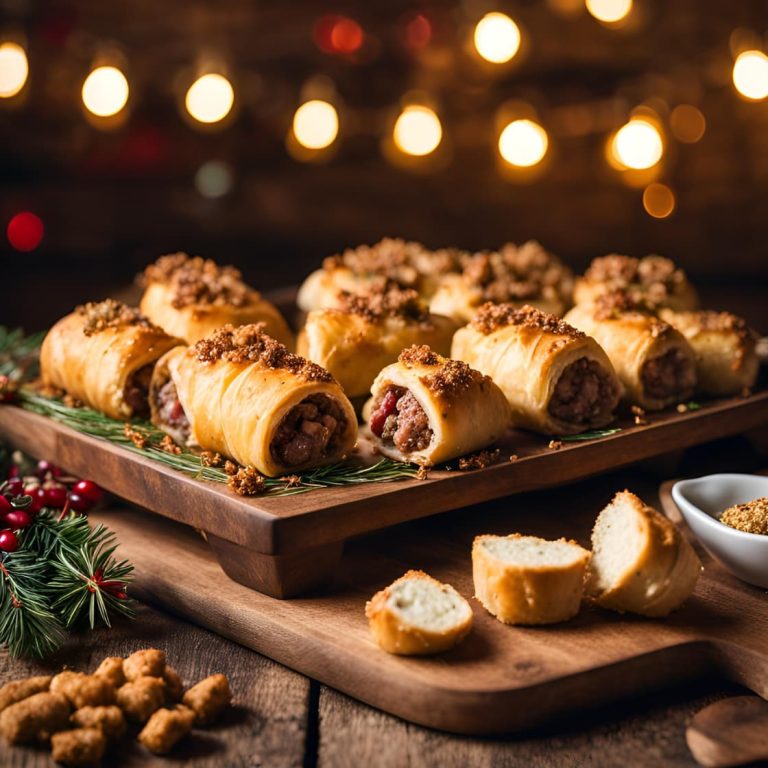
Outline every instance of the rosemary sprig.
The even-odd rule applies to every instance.
[[[584,441],[608,437],[621,431],[620,427],[598,430],[593,430],[573,435],[562,436],[556,439],[562,442],[575,442]]]

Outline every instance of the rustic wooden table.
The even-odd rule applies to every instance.
[[[290,670],[258,654],[158,610],[142,605],[134,622],[120,621],[112,629],[82,634],[71,639],[56,655],[42,664],[10,659],[6,651],[0,652],[0,683],[26,675],[59,670],[63,665],[92,670],[105,655],[126,655],[141,647],[160,646],[188,684],[212,673],[223,672],[230,678],[236,704],[219,725],[197,733],[179,746],[171,758],[151,758],[135,741],[104,761],[106,767],[187,765],[193,768],[276,766],[372,767],[385,766],[527,766],[589,766],[593,768],[620,766],[696,766],[685,744],[685,724],[699,709],[723,697],[746,693],[744,689],[712,679],[599,710],[582,713],[538,730],[505,738],[480,739],[455,736],[418,727],[373,709]],[[689,451],[681,464],[659,463],[650,475],[648,465],[639,471],[638,482],[653,484],[674,471],[683,474],[707,473],[713,469],[753,471],[766,465],[742,437]],[[0,742],[0,766],[35,768],[54,765],[45,749],[11,748]]]

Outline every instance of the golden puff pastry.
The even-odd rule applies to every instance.
[[[365,409],[369,414],[368,429],[379,451],[390,458],[429,466],[486,447],[504,435],[510,423],[510,408],[503,393],[490,378],[471,368],[464,362],[447,359],[435,353],[426,345],[410,347],[401,353],[397,362],[384,368],[373,383],[371,405]]]
[[[45,337],[40,354],[41,379],[44,385],[64,390],[72,397],[112,418],[123,419],[149,416],[148,397],[150,379],[156,362],[165,352],[183,343],[153,324],[136,309],[111,299],[100,302],[86,304],[56,323]]]
[[[288,351],[286,347],[265,334],[261,325],[248,325],[237,328],[226,326],[193,346],[172,350],[159,361],[152,380],[150,395],[153,423],[176,440],[227,456],[268,476],[277,476],[331,463],[340,459],[354,448],[357,437],[357,421],[353,408],[339,385],[326,370]]]
[[[600,295],[618,290],[628,291],[636,301],[641,300],[654,307],[666,307],[678,310],[693,310],[699,306],[698,294],[688,280],[685,272],[669,259],[658,255],[650,255],[640,258],[614,254],[594,259],[584,275],[576,279],[574,290],[574,303],[579,304],[592,304]]]
[[[419,243],[400,239],[386,238],[371,246],[363,245],[324,260],[322,268],[310,274],[300,288],[297,297],[297,304],[304,312],[337,306],[337,298],[340,291],[364,292],[372,288],[380,289],[388,284],[417,290],[422,297],[429,298],[436,289],[442,275],[460,269],[461,252],[454,249],[444,249],[432,251]]]
[[[594,338],[606,352],[618,375],[629,401],[647,410],[659,410],[690,397],[696,385],[696,367],[694,351],[681,333],[636,302],[626,292],[619,291],[599,297],[595,305],[576,305],[564,318],[566,322]]]
[[[696,355],[697,390],[705,395],[718,396],[738,394],[753,387],[757,378],[759,367],[757,352],[757,334],[749,328],[743,319],[727,312],[703,311],[676,312],[667,308],[659,311],[660,317],[682,333],[691,345]]]
[[[462,360],[493,379],[504,393],[511,407],[513,425],[547,434],[573,434],[604,426],[611,422],[621,394],[621,385],[607,355],[595,340],[556,317],[529,306],[518,309],[509,304],[495,305],[487,302],[478,312],[472,322],[455,333],[450,357]]]
[[[161,257],[157,262],[146,268],[142,280],[146,287],[139,307],[147,317],[170,333],[192,344],[227,324],[235,326],[263,322],[267,333],[290,348],[294,345],[293,335],[287,323],[275,306],[242,281],[240,272],[231,266],[221,267],[211,260],[178,253]]]
[[[305,327],[299,335],[298,353],[325,368],[337,379],[348,396],[352,398],[367,395],[376,376],[385,366],[395,362],[403,349],[414,344],[427,344],[437,353],[446,355],[450,353],[451,339],[458,325],[449,318],[430,314],[426,306],[415,291],[392,287],[384,291],[372,291],[365,294],[341,293],[337,308],[322,309],[309,312]]]
[[[526,304],[556,315],[562,315],[570,304],[572,287],[572,272],[557,257],[549,253],[536,241],[528,241],[522,245],[506,244],[497,252],[480,252],[462,259],[463,268],[461,274],[448,274],[441,282],[430,302],[430,310],[434,313],[450,316],[463,323],[469,322],[479,307],[486,302],[507,303],[520,307]]]

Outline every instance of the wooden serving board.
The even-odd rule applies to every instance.
[[[513,494],[560,485],[660,455],[768,424],[768,389],[748,396],[705,402],[700,409],[680,414],[675,411],[649,415],[646,425],[638,426],[628,420],[618,424],[622,431],[604,438],[563,444],[560,448],[550,448],[547,437],[512,430],[500,444],[504,461],[483,469],[465,472],[434,469],[426,480],[409,480],[320,489],[293,496],[244,498],[229,491],[223,484],[197,480],[108,442],[84,435],[49,419],[10,405],[0,407],[0,437],[37,458],[56,456],[56,462],[75,475],[88,477],[113,493],[137,505],[208,532],[208,540],[223,569],[235,580],[274,597],[295,596],[329,581],[337,566],[345,539],[464,506]],[[505,459],[514,454],[517,461]]]
[[[396,657],[381,651],[370,638],[364,613],[365,599],[410,568],[420,568],[456,587],[468,599],[473,595],[470,550],[474,535],[518,531],[553,538],[567,535],[587,544],[594,518],[615,491],[628,486],[655,505],[654,486],[625,474],[538,494],[531,494],[392,528],[348,543],[333,586],[321,595],[281,601],[255,592],[224,577],[203,539],[187,527],[139,511],[119,510],[93,515],[117,531],[121,545],[119,553],[132,559],[137,569],[133,594],[202,625],[365,702],[416,723],[445,730],[478,735],[525,729],[557,716],[706,675],[719,674],[752,688],[757,694],[768,697],[768,617],[766,593],[734,579],[702,552],[704,570],[694,596],[676,613],[663,621],[624,616],[588,606],[572,621],[548,627],[518,628],[502,625],[472,599],[475,623],[471,634],[456,649],[434,658]]]

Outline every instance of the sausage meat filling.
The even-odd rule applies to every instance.
[[[618,394],[615,383],[602,366],[596,361],[583,357],[567,366],[558,380],[548,406],[549,413],[555,418],[571,423],[587,425],[594,421],[603,421],[610,416],[616,404]]]
[[[134,371],[128,378],[125,385],[123,397],[127,405],[130,407],[132,416],[146,418],[149,414],[149,389],[153,371],[154,364],[148,364]]]
[[[641,378],[644,390],[648,396],[663,400],[685,396],[690,392],[695,385],[695,369],[693,361],[678,349],[672,349],[661,355],[651,358],[644,364],[641,373]]]
[[[189,421],[178,396],[175,384],[171,378],[157,390],[155,397],[158,414],[163,424],[168,427],[168,431],[180,444],[186,444],[190,437],[191,430]]]
[[[372,432],[384,442],[392,444],[402,452],[407,453],[426,449],[432,441],[433,433],[426,413],[412,393],[405,388],[392,386],[377,399],[372,410],[369,425]]]
[[[270,447],[273,457],[282,464],[292,467],[324,459],[338,447],[347,425],[347,419],[340,405],[327,395],[318,394],[309,396],[289,411],[280,422]]]

